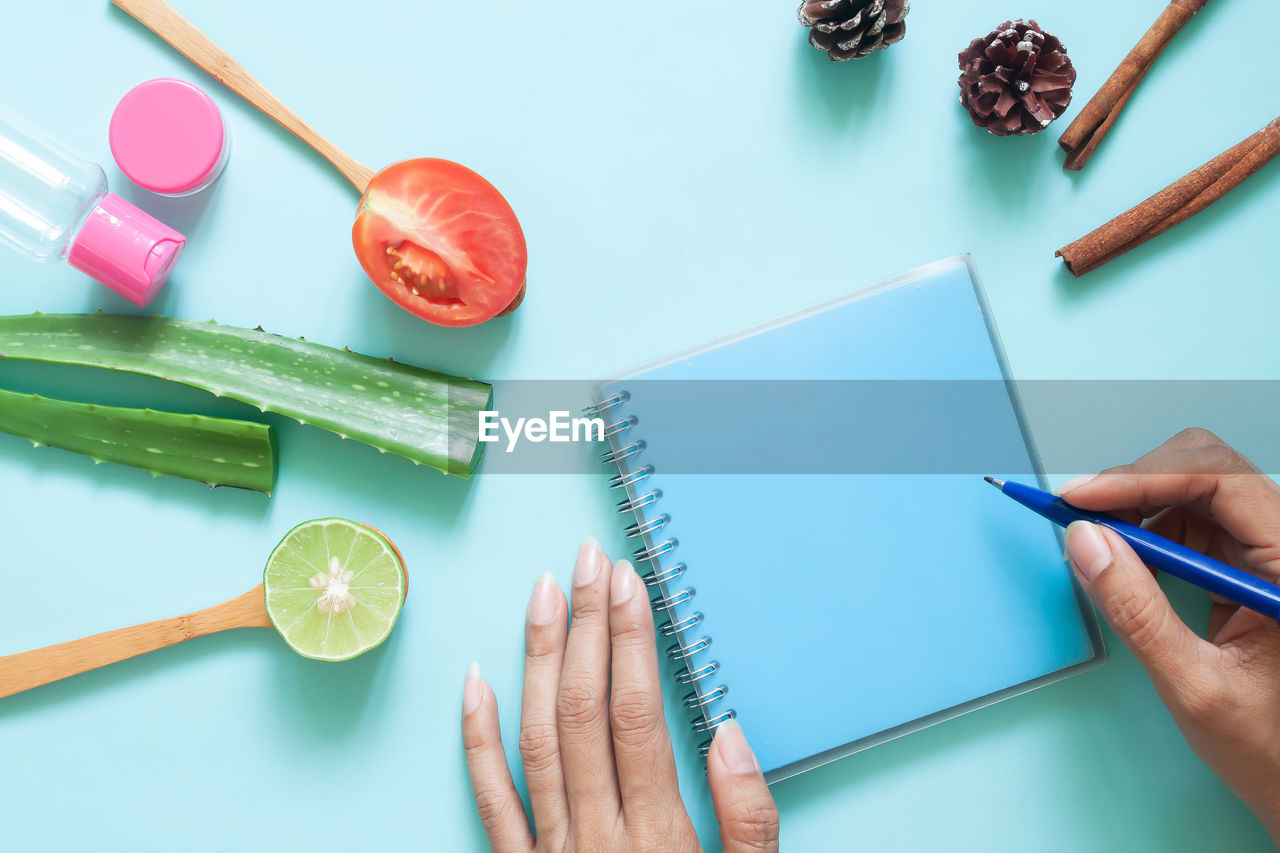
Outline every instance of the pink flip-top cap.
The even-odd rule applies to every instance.
[[[107,193],[94,209],[77,235],[68,254],[70,264],[140,306],[146,306],[164,285],[174,264],[185,246],[186,237],[118,196]]]
[[[150,191],[166,195],[186,195],[202,189],[218,176],[226,162],[228,148],[224,123],[216,104],[204,91],[189,82],[162,77],[139,84],[124,95],[113,113],[109,127],[109,143],[113,156],[121,170],[135,183]]]

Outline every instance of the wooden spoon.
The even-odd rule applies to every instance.
[[[266,585],[270,582],[272,563],[270,558],[264,573],[264,581],[242,595],[220,604],[178,617],[154,621],[38,649],[0,657],[0,699],[114,663],[142,655],[195,638],[238,628],[275,628],[266,604]],[[272,556],[301,531],[312,526],[333,523],[363,527],[378,537],[394,556],[403,579],[402,602],[408,588],[408,574],[404,559],[398,547],[378,529],[369,525],[337,519],[321,519],[294,527],[274,552]],[[348,579],[344,577],[342,591],[346,592]],[[316,587],[316,595],[321,596],[321,587]]]
[[[208,73],[327,159],[363,196],[352,238],[358,259],[372,281],[399,306],[419,317],[444,326],[469,326],[513,312],[524,300],[527,259],[524,234],[513,210],[497,189],[466,167],[427,157],[395,164],[378,173],[348,155],[312,128],[226,53],[163,0],[111,0],[115,4]],[[396,196],[406,183],[424,197],[435,192],[435,203],[427,205],[426,220],[407,230],[402,216],[388,217],[367,208],[366,201],[378,191],[380,180],[384,191]],[[469,257],[470,261],[451,268],[442,257]],[[439,174],[438,163],[450,165],[447,178]],[[406,242],[422,243],[401,255]],[[393,207],[415,207],[399,198]],[[439,201],[453,196],[453,201],[443,206]],[[428,296],[438,290],[436,303]],[[438,210],[438,222],[430,219]]]
[[[344,152],[304,121],[219,47],[163,0],[112,0],[113,4],[137,20],[197,65],[309,146],[327,160],[363,194],[375,172]]]
[[[221,604],[178,617],[159,620],[30,651],[0,657],[0,698],[5,697],[195,638],[222,631],[250,627],[273,628],[266,610],[264,587],[260,584],[244,594]]]

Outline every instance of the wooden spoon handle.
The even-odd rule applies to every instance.
[[[145,623],[39,649],[0,657],[0,698],[5,697],[113,663],[144,654],[200,636],[240,627],[272,627],[266,611],[263,586],[259,585],[247,593],[221,604],[182,616]]]
[[[374,172],[345,153],[311,127],[199,30],[163,0],[112,0],[113,4],[133,17],[197,65],[311,147],[328,161],[363,194]]]

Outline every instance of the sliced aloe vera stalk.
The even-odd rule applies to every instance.
[[[113,407],[59,400],[0,389],[0,430],[30,440],[35,447],[46,445],[87,455],[97,462],[107,461],[144,469],[156,476],[169,475],[203,482],[213,486],[230,486],[270,493],[274,486],[277,472],[274,431],[270,426],[251,422],[143,409]]]
[[[38,314],[0,317],[0,358],[100,367],[168,379],[275,412],[457,476],[469,477],[485,447],[478,440],[479,412],[489,407],[493,389],[487,384],[310,342],[212,322],[203,323],[163,317],[99,314]]]

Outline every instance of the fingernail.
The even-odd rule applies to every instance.
[[[631,599],[635,592],[637,577],[633,568],[627,560],[620,560],[613,567],[610,590],[611,605],[622,605]]]
[[[602,552],[598,543],[594,538],[588,537],[582,540],[578,552],[573,578],[573,586],[578,587],[586,587],[596,580],[600,572]]]
[[[1112,553],[1110,547],[1098,526],[1092,523],[1083,521],[1076,521],[1071,523],[1067,529],[1065,537],[1068,551],[1079,572],[1088,581],[1093,581],[1098,575],[1112,561]]]
[[[747,742],[741,727],[734,719],[717,726],[714,737],[714,745],[721,761],[732,774],[739,775],[760,773],[760,767]]]
[[[482,702],[483,694],[479,663],[473,662],[468,665],[464,685],[463,714],[468,715],[476,711]]]
[[[1081,486],[1099,476],[1095,473],[1073,478],[1061,486],[1055,493],[1061,495]]]
[[[530,623],[537,625],[543,625],[548,623],[555,617],[556,605],[555,593],[556,583],[554,575],[547,570],[538,575],[527,609],[527,618]]]

